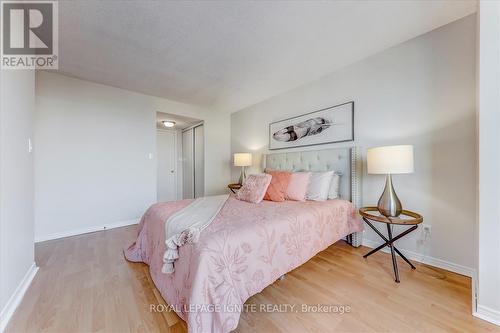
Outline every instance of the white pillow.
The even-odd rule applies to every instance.
[[[328,199],[330,187],[334,173],[334,171],[328,171],[326,172],[311,172],[309,184],[306,197],[306,200],[319,201],[324,201]]]
[[[340,197],[340,178],[342,174],[338,172],[334,172],[331,183],[328,196],[328,199],[335,199]]]

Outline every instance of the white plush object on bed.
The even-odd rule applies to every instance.
[[[328,171],[324,172],[312,172],[310,178],[308,189],[306,196],[306,200],[319,201],[324,201],[328,199],[330,188],[334,174],[334,171]]]
[[[336,199],[340,197],[340,188],[341,174],[337,172],[334,172],[330,186],[329,192],[328,195],[328,199]]]
[[[184,208],[171,215],[165,222],[165,238],[166,250],[163,257],[163,263],[162,272],[167,274],[174,273],[174,263],[179,257],[177,248],[187,243],[197,243],[200,234],[214,219],[229,197],[226,193],[225,195],[211,196],[198,198]]]

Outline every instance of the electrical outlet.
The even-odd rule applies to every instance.
[[[431,225],[423,224],[422,227],[422,238],[424,241],[427,240],[431,239],[432,228]]]

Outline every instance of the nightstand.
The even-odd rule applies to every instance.
[[[364,207],[359,210],[359,212],[363,219],[363,220],[386,242],[363,256],[365,258],[387,246],[391,249],[392,260],[395,277],[395,282],[399,283],[400,281],[396,257],[395,253],[396,253],[411,266],[412,270],[417,268],[395,247],[393,243],[411,232],[417,229],[418,225],[423,222],[423,218],[420,214],[405,210],[404,209],[399,217],[387,217],[380,214],[377,207]],[[406,225],[411,227],[393,238],[392,231],[392,225]],[[387,226],[388,239],[376,228],[374,226],[370,221],[374,222],[385,223]]]
[[[237,190],[238,191],[242,186],[243,185],[239,184],[235,183],[237,184],[228,184],[228,187],[235,195]]]

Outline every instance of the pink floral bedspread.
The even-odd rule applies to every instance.
[[[229,332],[237,327],[242,305],[250,297],[271,284],[281,276],[306,262],[315,255],[346,235],[363,230],[363,225],[357,216],[350,202],[342,200],[331,200],[324,202],[298,202],[288,201],[279,203],[267,201],[256,204],[240,201],[231,196],[210,226],[202,232],[198,243],[184,245],[179,250],[179,258],[175,263],[175,274],[165,274],[161,272],[163,254],[165,250],[165,220],[174,212],[188,205],[193,200],[185,200],[156,204],[150,207],[141,219],[137,240],[124,252],[127,260],[149,264],[152,279],[167,303],[174,308],[178,315],[186,321],[190,332]]]

